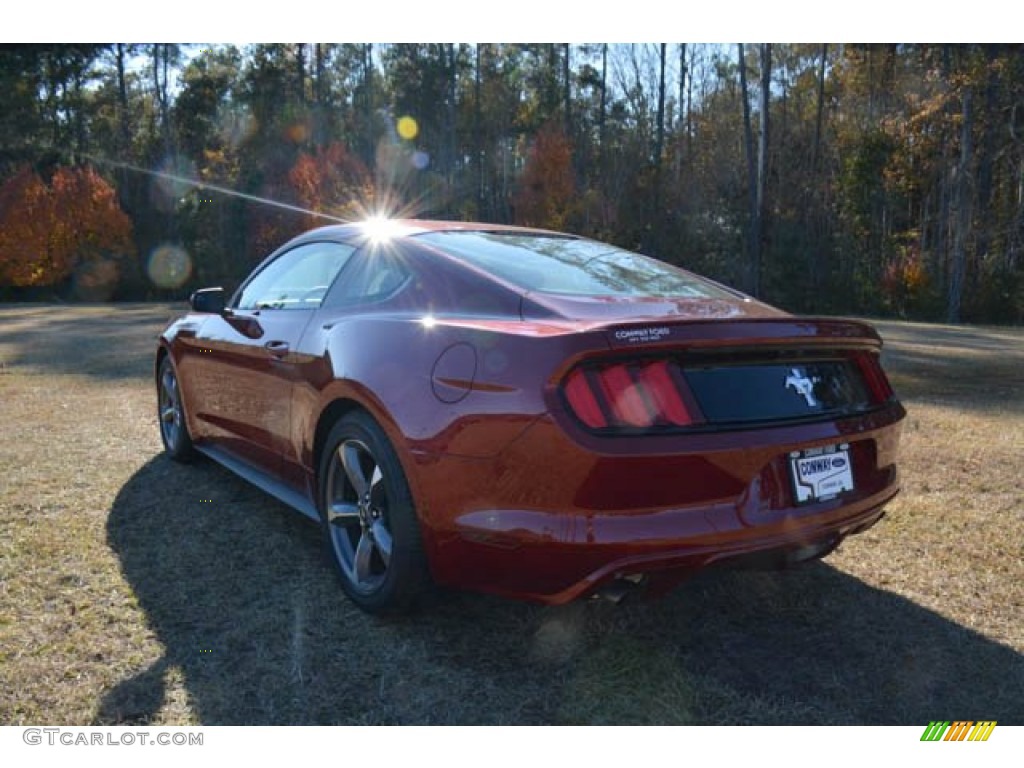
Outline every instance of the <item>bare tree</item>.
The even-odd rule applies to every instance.
[[[665,125],[666,67],[666,56],[667,44],[663,43],[660,46],[660,67],[656,125],[656,137],[654,159],[656,166],[660,168],[664,144]]]
[[[748,283],[752,292],[756,294],[754,272],[760,259],[759,250],[760,245],[758,217],[757,178],[757,168],[753,140],[744,48],[741,42],[738,46],[739,69],[743,115],[745,151],[747,163],[749,214],[748,231],[749,269],[751,274]]]
[[[762,44],[761,50],[760,126],[758,156],[755,232],[756,241],[755,258],[753,264],[753,295],[760,296],[761,291],[761,264],[766,244],[767,230],[767,194],[770,114],[771,57],[771,44]]]
[[[444,165],[449,184],[453,181],[457,141],[456,133],[457,127],[457,88],[458,56],[459,50],[454,44],[448,43],[442,47],[442,56],[446,77],[445,97],[446,107],[444,118],[445,122]]]
[[[812,170],[817,171],[820,153],[824,107],[825,82],[826,74],[826,67],[828,48],[828,44],[822,44],[819,67],[816,116],[814,140],[812,155]]]
[[[299,105],[304,105],[306,100],[306,52],[305,50],[306,44],[296,44],[295,54],[296,64],[296,85]]]
[[[373,44],[361,44],[363,88],[363,127],[364,159],[369,163],[373,162],[374,154],[373,105],[374,101],[373,92]]]
[[[118,119],[120,135],[119,139],[122,152],[128,153],[131,143],[131,135],[130,118],[127,93],[125,70],[126,46],[122,43],[117,43],[115,49],[118,95]]]
[[[565,43],[563,54],[563,105],[564,129],[566,136],[571,136],[572,125],[571,122],[571,52],[569,43]]]
[[[601,83],[600,90],[600,102],[598,122],[599,129],[598,132],[602,155],[603,158],[605,142],[605,123],[607,103],[607,65],[608,43],[603,43],[602,48]]]
[[[688,71],[687,56],[687,45],[684,43],[679,45],[679,51],[680,55],[679,64],[678,93],[678,115],[677,122],[678,126],[683,126],[685,119],[684,105],[686,104],[686,84]]]
[[[483,208],[484,178],[482,127],[482,107],[481,103],[482,93],[481,54],[484,44],[479,42],[475,47],[474,78],[474,163],[476,194],[477,215],[480,219]]]
[[[170,150],[169,123],[168,115],[169,107],[168,82],[168,44],[152,44],[152,72],[154,91],[154,97],[157,104],[160,122],[159,131],[165,145],[165,152]]]
[[[961,305],[966,265],[966,242],[971,223],[971,202],[969,176],[969,168],[973,153],[972,130],[973,117],[972,106],[972,88],[966,85],[962,99],[961,144],[961,157],[957,172],[957,181],[955,194],[956,206],[956,224],[948,288],[947,319],[949,323],[959,323],[961,318]]]

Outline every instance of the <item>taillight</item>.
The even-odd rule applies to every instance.
[[[668,423],[679,426],[691,425],[695,420],[687,408],[676,385],[669,371],[669,363],[665,361],[659,361],[642,366],[638,372],[638,378],[642,386],[654,403],[657,411]]]
[[[855,360],[863,378],[871,394],[873,402],[878,404],[884,403],[893,397],[894,392],[881,366],[877,355],[870,353],[863,352],[855,355]]]
[[[673,374],[670,361],[657,360],[578,367],[565,379],[564,390],[567,401],[575,415],[587,426],[594,429],[640,429],[656,427],[684,427],[703,420],[694,408],[688,407],[681,388],[685,386],[681,376]]]
[[[582,369],[575,369],[565,383],[565,392],[574,412],[586,425],[592,428],[598,428],[607,426],[607,421],[587,381],[586,376]]]

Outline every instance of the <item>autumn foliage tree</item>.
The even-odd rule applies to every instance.
[[[306,216],[271,206],[260,206],[251,213],[249,219],[249,234],[250,242],[260,257],[290,238],[307,229],[331,223],[331,218],[350,220],[363,219],[372,207],[374,188],[372,178],[362,161],[338,141],[312,152],[300,151],[291,167],[283,172],[269,173],[261,192],[263,197],[308,211]]]
[[[20,169],[0,187],[0,285],[17,287],[54,286],[66,280],[77,271],[101,280],[105,274],[116,281],[116,259],[134,253],[131,222],[119,206],[114,189],[91,167],[58,167],[48,184],[29,166]]]
[[[294,211],[270,205],[256,205],[247,207],[245,219],[246,225],[246,250],[250,263],[248,268],[266,256],[277,247],[306,229],[306,217]],[[290,183],[288,170],[281,171],[275,170],[267,174],[259,190],[259,196],[265,199],[297,208],[301,207],[296,192]],[[327,223],[321,220],[320,224]]]
[[[552,229],[564,229],[573,206],[575,190],[572,166],[572,146],[560,128],[549,125],[539,132],[529,154],[513,201],[516,223]]]
[[[26,166],[13,175],[0,189],[0,285],[21,287],[47,284],[53,281],[50,276],[55,273],[67,274],[67,266],[58,262],[59,254],[51,253],[50,241],[54,208],[51,190],[33,170]]]
[[[318,213],[323,213],[343,219],[361,219],[371,209],[374,192],[372,179],[364,164],[341,143],[335,142],[312,153],[301,153],[289,173],[289,181],[303,207]],[[320,217],[310,216],[309,226],[322,225],[325,221]]]

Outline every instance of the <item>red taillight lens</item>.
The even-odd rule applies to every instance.
[[[575,369],[568,378],[565,385],[565,393],[574,412],[586,425],[592,428],[601,428],[607,426],[607,421],[587,381],[586,375],[582,369]]]
[[[871,394],[873,402],[877,404],[887,402],[895,394],[885,374],[880,365],[877,355],[869,353],[860,353],[855,356],[856,363]]]
[[[571,409],[584,424],[595,429],[618,428],[683,427],[699,421],[687,406],[680,388],[684,386],[681,377],[672,375],[669,360],[634,362],[575,369],[565,381],[564,390]]]
[[[633,379],[626,366],[617,365],[606,368],[597,374],[605,401],[610,408],[612,417],[615,422],[635,427],[652,426],[653,417],[645,402],[639,386]]]
[[[694,419],[684,403],[680,392],[669,370],[669,363],[664,360],[642,366],[638,373],[638,378],[645,391],[649,393],[656,407],[658,414],[668,423],[678,426],[686,426],[693,423]]]

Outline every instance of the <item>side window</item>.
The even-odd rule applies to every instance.
[[[410,276],[410,272],[403,262],[401,254],[377,249],[370,249],[362,253],[341,278],[331,297],[331,303],[344,304],[366,303],[385,299],[401,287]]]
[[[243,288],[237,303],[237,309],[314,309],[320,306],[332,282],[351,256],[355,248],[337,243],[324,242],[301,245],[281,255],[265,267]]]

